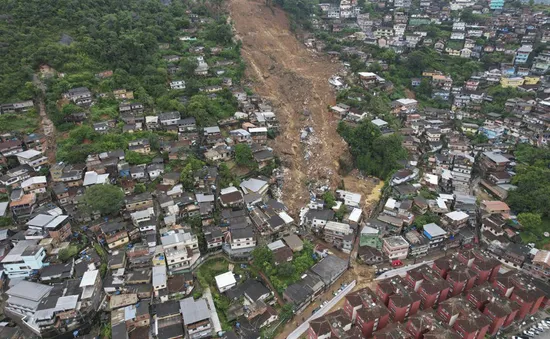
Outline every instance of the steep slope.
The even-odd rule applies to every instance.
[[[267,7],[263,1],[251,0],[231,0],[229,5],[231,18],[238,39],[242,41],[242,53],[247,65],[248,77],[253,80],[254,90],[262,96],[271,100],[281,123],[281,134],[275,141],[273,146],[288,170],[285,174],[285,185],[282,198],[294,214],[310,199],[306,184],[310,182],[328,179],[332,187],[336,187],[340,181],[338,173],[338,160],[343,153],[347,151],[347,147],[336,131],[337,120],[329,112],[326,106],[335,104],[335,95],[327,80],[339,70],[339,64],[330,62],[326,57],[307,50],[290,31],[288,18],[282,9]],[[313,128],[313,133],[307,144],[300,142],[300,131],[307,126]]]

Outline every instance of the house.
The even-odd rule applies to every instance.
[[[175,90],[180,90],[185,89],[186,85],[185,81],[183,80],[175,80],[170,82],[170,89]]]
[[[304,224],[314,229],[323,229],[327,222],[334,219],[334,210],[328,210],[320,209],[322,210],[313,209],[309,209],[304,216]]]
[[[401,236],[394,236],[388,237],[383,239],[382,252],[391,260],[400,259],[404,259],[408,256],[409,248],[409,243]]]
[[[182,231],[171,231],[168,233],[161,236],[161,243],[164,250],[169,271],[173,272],[192,269],[200,257],[200,254],[198,246],[198,240],[196,236],[191,233]]]
[[[170,112],[164,112],[159,114],[158,119],[159,124],[164,127],[169,126],[177,125],[181,118],[180,112],[176,111],[172,111]]]
[[[446,227],[450,233],[454,234],[461,228],[465,227],[468,223],[469,219],[469,215],[467,213],[460,211],[454,211],[444,214],[441,220],[442,225]]]
[[[94,123],[93,126],[95,132],[102,133],[106,133],[109,131],[110,127],[108,122],[106,121],[101,121],[103,122]]]
[[[265,196],[269,188],[269,184],[265,181],[260,179],[252,178],[248,179],[241,182],[240,187],[243,190],[244,194],[255,193],[256,193],[262,196]]]
[[[223,245],[224,237],[222,232],[219,227],[210,227],[208,228],[204,228],[204,234],[207,245],[207,249],[213,249],[221,247]]]
[[[354,208],[360,208],[361,199],[361,195],[357,193],[347,191],[343,190],[337,190],[336,193],[338,199],[343,200],[344,204],[349,207]]]
[[[448,233],[436,224],[434,223],[430,223],[423,226],[423,235],[428,239],[430,244],[430,248],[438,247],[441,246],[446,238]]]
[[[334,335],[335,338],[361,338],[362,336],[360,330],[356,327],[352,327],[353,323],[351,319],[346,316],[345,312],[341,309],[324,315],[310,321],[308,330],[307,331],[307,339],[320,339],[333,337],[333,333],[338,333],[338,336]]]
[[[331,243],[336,247],[340,249],[346,253],[350,253],[353,248],[353,230],[349,224],[342,223],[333,221],[328,221],[323,229],[324,239],[326,242]]]
[[[58,243],[65,241],[72,233],[70,220],[69,216],[65,215],[59,215],[39,214],[26,223],[29,230],[36,230],[42,232],[43,235],[47,234]]]
[[[501,201],[489,201],[485,200],[481,202],[480,206],[480,210],[481,210],[483,215],[488,214],[501,214],[505,217],[507,218],[510,214],[510,210],[509,206],[505,203]]]
[[[231,186],[232,187],[225,188],[220,190],[219,198],[220,202],[223,207],[235,207],[243,205],[244,202],[242,192],[235,187]]]
[[[215,144],[215,143],[223,141],[223,138],[221,134],[220,128],[217,126],[208,126],[210,127],[205,127],[203,130],[203,134],[208,144]]]
[[[92,94],[88,88],[84,87],[76,87],[78,88],[74,88],[63,94],[63,98],[73,102],[75,104],[81,106],[88,106],[92,101]]]
[[[522,45],[522,46],[518,48],[514,57],[514,64],[518,65],[519,64],[523,64],[527,63],[528,60],[530,55],[533,50],[533,46],[531,45]],[[502,0],[492,0],[494,1],[498,1],[503,2]]]
[[[409,242],[410,246],[409,255],[413,257],[417,257],[419,256],[426,255],[430,247],[430,241],[426,237],[422,236],[419,232],[415,230],[411,230],[405,234],[405,239]]]
[[[402,114],[407,114],[415,112],[418,106],[418,104],[417,100],[413,99],[399,99],[393,102],[392,103],[392,113],[397,115]]]
[[[195,300],[191,296],[180,301],[180,309],[183,319],[187,339],[195,339],[204,338],[210,336],[213,331],[213,327],[211,319],[211,312],[215,312],[215,310],[210,310],[206,299],[202,298]]]
[[[108,222],[100,226],[102,234],[99,238],[106,242],[108,247],[111,249],[113,249],[126,244],[129,242],[129,238],[128,233],[124,224],[116,221],[111,221],[113,222]]]
[[[208,65],[202,56],[197,56],[197,67],[194,72],[197,75],[204,76],[208,75],[209,66]]]
[[[89,171],[85,173],[84,177],[83,186],[86,187],[86,186],[99,185],[108,184],[109,182],[109,175],[108,173],[104,174],[98,174],[97,172],[93,171]]]
[[[303,250],[303,243],[301,239],[295,234],[290,234],[289,236],[283,237],[283,240],[290,249],[294,252],[299,252]]]
[[[28,165],[38,171],[42,165],[48,164],[48,159],[40,152],[36,150],[31,149],[15,154],[15,155],[20,165]]]
[[[246,224],[242,224],[240,225],[233,225],[229,226],[229,230],[226,235],[225,242],[226,243],[223,248],[229,255],[238,256],[248,256],[256,246],[256,241],[253,228]]]
[[[22,144],[20,140],[9,140],[0,143],[0,154],[4,157],[12,156],[18,153],[24,152],[23,151],[23,149]]]
[[[40,303],[49,295],[53,288],[54,287],[38,283],[22,280],[12,286],[11,288],[6,291],[8,297],[6,303],[5,308],[9,315],[13,315],[17,318],[32,317],[38,310]]]
[[[25,180],[21,183],[21,188],[23,189],[24,193],[34,193],[36,194],[41,193],[45,193],[46,191],[47,184],[47,180],[45,176],[37,176],[35,177],[31,177]]]
[[[17,113],[27,112],[32,109],[34,108],[34,102],[31,100],[27,100],[25,101],[12,103],[8,104],[4,104],[0,105],[0,114]]]
[[[134,152],[136,152],[142,154],[148,154],[151,152],[150,143],[148,139],[144,138],[140,139],[137,139],[129,142],[128,145],[128,150]]]
[[[236,282],[235,277],[233,272],[230,271],[216,276],[215,277],[216,284],[220,293],[222,293],[232,288],[236,285]]]
[[[43,247],[38,246],[36,240],[20,240],[1,261],[4,267],[4,271],[10,279],[28,277],[33,270],[41,270],[44,266],[44,260],[46,256],[46,252]]]

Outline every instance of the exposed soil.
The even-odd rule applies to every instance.
[[[267,7],[263,1],[251,0],[231,0],[229,6],[231,18],[237,38],[242,41],[242,54],[247,64],[247,76],[252,82],[252,86],[256,93],[271,101],[281,125],[280,136],[276,138],[272,146],[286,167],[282,199],[295,217],[300,209],[309,201],[309,194],[305,184],[315,181],[328,180],[332,188],[336,188],[341,179],[338,173],[340,156],[347,152],[347,146],[336,130],[338,119],[328,111],[327,106],[335,104],[335,94],[327,80],[340,70],[340,64],[331,62],[326,56],[308,50],[289,29],[289,21],[285,13],[279,8]],[[307,144],[300,141],[300,132],[306,126],[314,129]]]
[[[39,74],[35,74],[33,78],[34,83],[41,91],[40,95],[36,96],[38,102],[39,114],[39,124],[41,131],[46,138],[46,146],[44,149],[44,153],[48,160],[50,164],[55,164],[56,160],[57,145],[56,140],[56,131],[55,127],[53,123],[47,114],[44,100],[46,88],[45,84],[41,80]]]

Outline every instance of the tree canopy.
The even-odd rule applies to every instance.
[[[245,166],[249,168],[253,168],[256,164],[253,157],[251,149],[249,145],[244,143],[240,143],[235,146],[235,162],[240,166]]]
[[[120,187],[108,184],[103,185],[94,185],[88,188],[87,189],[84,195],[84,202],[91,211],[99,211],[103,215],[111,215],[117,213],[123,207],[125,194]]]
[[[546,147],[544,148],[537,148],[527,145],[519,145],[516,154],[517,160],[521,163],[516,166],[516,175],[512,178],[512,183],[517,186],[517,189],[510,191],[507,201],[512,210],[518,213],[529,212],[540,214],[545,217],[550,216],[550,211],[548,207],[550,203],[550,149]]]
[[[338,125],[338,131],[348,144],[356,166],[360,170],[368,174],[382,178],[386,178],[393,171],[401,167],[397,161],[405,158],[407,154],[405,149],[402,146],[402,138],[397,134],[383,135],[379,128],[368,121],[364,121],[358,127],[352,127],[343,122]]]

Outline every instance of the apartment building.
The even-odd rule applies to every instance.
[[[161,242],[166,258],[166,262],[168,266],[168,269],[171,273],[179,271],[192,269],[193,266],[200,257],[200,253],[198,245],[198,237],[182,230],[178,230],[176,231],[171,231],[161,237]]]
[[[346,253],[350,253],[353,248],[353,230],[349,224],[331,221],[328,221],[325,226],[323,230],[324,236],[325,241],[332,244]]]
[[[408,255],[409,251],[409,243],[401,236],[394,236],[388,237],[383,239],[382,252],[391,260],[401,259],[405,259]]]

